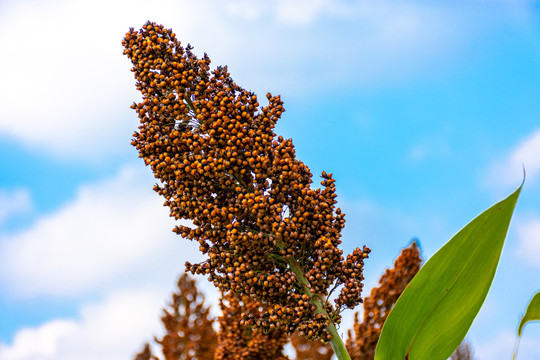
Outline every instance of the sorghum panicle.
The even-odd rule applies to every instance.
[[[312,175],[308,167],[296,158],[292,140],[276,136],[272,129],[285,111],[280,97],[267,94],[268,105],[261,108],[256,95],[239,87],[231,78],[225,66],[210,72],[210,60],[207,55],[197,58],[189,45],[184,49],[172,31],[154,23],[148,22],[138,31],[130,29],[123,40],[124,52],[132,61],[137,86],[143,97],[141,102],[133,105],[140,119],[139,130],[134,133],[133,144],[159,181],[154,190],[163,196],[173,218],[191,220],[193,226],[177,226],[174,231],[183,237],[199,242],[201,251],[208,259],[200,264],[186,264],[187,270],[197,274],[205,274],[223,292],[231,291],[240,296],[248,295],[270,305],[269,311],[245,319],[246,324],[266,331],[279,327],[288,334],[298,331],[305,336],[328,341],[330,337],[327,328],[331,322],[339,324],[341,309],[354,307],[362,302],[363,262],[370,250],[357,248],[345,261],[339,248],[342,229],[345,223],[344,214],[336,206],[335,181],[330,174],[322,173],[322,188],[311,189]],[[332,305],[328,300],[329,290],[335,286],[344,286]]]
[[[210,316],[210,308],[205,303],[204,295],[197,290],[196,281],[184,273],[179,279],[177,284],[178,290],[172,296],[172,301],[167,309],[164,309],[164,314],[161,319],[166,331],[162,339],[156,341],[161,345],[164,358],[164,360],[213,360],[215,349],[217,345],[217,336],[213,326],[214,321]]]
[[[361,324],[358,320],[358,311],[355,315],[353,327],[355,334],[354,339],[349,329],[346,345],[352,360],[373,360],[375,356],[375,349],[384,323],[390,311],[406,287],[419,270],[422,262],[420,255],[420,249],[415,241],[408,247],[403,249],[398,257],[395,261],[393,269],[387,269],[380,279],[378,287],[373,288],[369,296],[364,299],[364,318]]]
[[[198,291],[195,280],[185,273],[177,281],[177,290],[172,296],[172,300],[168,307],[164,309],[164,313],[161,320],[166,332],[161,340],[155,339],[156,343],[160,345],[163,360],[213,360],[218,338],[213,327],[214,320],[209,316],[210,309],[205,303],[204,295]],[[152,353],[148,343],[143,350],[134,360],[150,360],[157,359]]]

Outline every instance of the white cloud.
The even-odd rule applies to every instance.
[[[285,23],[300,24],[307,24],[313,22],[318,17],[330,10],[335,6],[339,6],[341,4],[335,1],[321,0],[280,0],[277,4],[277,16],[279,20]]]
[[[23,328],[16,333],[12,344],[0,344],[0,358],[4,360],[93,360],[98,359],[107,360],[130,359],[140,349],[143,342],[151,340],[153,335],[157,333],[161,327],[159,320],[162,308],[164,304],[163,293],[146,289],[141,289],[134,291],[120,291],[110,295],[100,303],[87,304],[83,306],[78,319],[52,320],[36,328]]]
[[[509,161],[508,165],[515,169],[524,164],[527,174],[528,180],[532,182],[540,173],[540,129],[537,129],[535,132],[521,142],[513,152],[508,160]]]
[[[523,174],[523,167],[525,167],[527,184],[533,184],[537,179],[540,174],[540,129],[537,129],[522,140],[498,163],[494,164],[489,173],[489,178],[485,181],[491,184],[495,183],[501,186],[515,185],[521,182]]]
[[[200,257],[197,244],[180,238],[172,233],[174,223],[168,215],[168,210],[162,206],[162,199],[152,191],[152,177],[147,169],[126,167],[113,178],[96,184],[82,186],[74,200],[57,211],[40,219],[30,228],[0,240],[0,285],[13,295],[21,296],[51,295],[56,296],[75,295],[121,283],[132,283],[150,279],[157,272],[163,271],[173,275],[180,273],[186,260],[197,261]]]
[[[491,340],[484,342],[476,342],[472,339],[472,345],[475,351],[475,358],[482,360],[486,359],[493,360],[507,360],[512,358],[516,340],[516,335],[515,331],[507,330],[502,331]],[[540,344],[537,339],[524,336],[520,342],[517,359],[522,360],[537,360],[540,353]]]
[[[74,200],[57,211],[38,220],[31,228],[7,238],[0,238],[0,292],[5,296],[47,296],[59,299],[83,295],[78,318],[51,319],[39,326],[22,328],[16,331],[10,344],[0,343],[0,360],[85,360],[102,359],[106,360],[129,359],[141,348],[143,342],[163,332],[160,320],[161,310],[167,303],[177,276],[183,271],[185,260],[199,261],[198,244],[181,239],[171,232],[173,222],[168,216],[167,209],[162,206],[162,199],[152,191],[153,178],[147,168],[138,168],[127,166],[110,179],[81,187]],[[214,306],[213,313],[219,310],[217,306],[218,292],[207,280],[199,278],[198,288],[206,294],[207,302]],[[89,303],[88,298],[102,298],[102,301]]]
[[[430,160],[447,159],[452,155],[448,143],[448,131],[446,131],[446,135],[432,134],[425,136],[416,143],[410,147],[406,155],[406,160],[412,163],[421,163]]]
[[[2,109],[0,116],[0,134],[14,138],[34,148],[45,149],[48,153],[64,158],[95,161],[126,148],[131,135],[137,124],[135,113],[128,106],[140,97],[135,88],[129,61],[122,53],[121,40],[130,27],[139,27],[149,18],[171,24],[172,19],[183,21],[182,14],[202,11],[185,0],[184,4],[171,0],[163,0],[152,2],[125,0],[112,2],[103,0],[88,2],[65,0],[49,0],[40,2],[32,1],[9,2],[0,15],[0,42],[10,52],[0,58],[0,68],[9,70],[3,72],[0,90]]]
[[[513,332],[509,331],[503,331],[490,341],[483,343],[473,343],[473,347],[475,348],[475,355],[480,359],[501,360],[505,359],[510,359],[512,354],[513,350],[515,344],[516,336]]]
[[[0,39],[11,55],[0,58],[0,66],[5,70],[0,88],[0,97],[5,100],[0,118],[0,131],[34,146],[44,146],[48,150],[68,156],[93,156],[100,155],[117,148],[113,139],[119,135],[118,129],[126,130],[126,119],[121,118],[122,108],[129,105],[128,98],[133,95],[128,67],[120,56],[121,50],[119,43],[122,33],[118,25],[114,26],[114,13],[104,10],[108,7],[95,8],[79,3],[60,1],[44,2],[20,2],[1,18]]]
[[[516,230],[518,238],[518,245],[515,251],[518,257],[530,265],[540,268],[540,218],[530,218],[532,219],[520,221],[516,225]]]
[[[255,21],[260,20],[263,16],[268,15],[268,13],[272,11],[272,5],[270,1],[259,2],[255,2],[250,0],[233,0],[231,1],[227,1],[225,5],[226,10],[229,15],[251,21]]]
[[[25,189],[19,189],[21,188],[10,191],[5,191],[0,189],[0,224],[13,215],[22,213],[26,213],[32,209],[32,205],[29,192]]]
[[[14,138],[30,146],[64,158],[95,161],[123,150],[137,121],[129,105],[138,98],[128,60],[122,54],[121,39],[129,27],[139,27],[148,19],[162,23],[174,30],[185,43],[195,44],[197,53],[208,52],[216,65],[229,64],[234,78],[243,86],[263,94],[267,91],[304,93],[336,86],[372,86],[414,78],[435,63],[439,69],[464,42],[483,36],[483,29],[494,21],[491,13],[504,14],[509,4],[489,4],[490,12],[478,11],[479,4],[461,6],[408,2],[378,1],[356,2],[320,0],[272,1],[268,2],[160,0],[151,3],[139,0],[77,2],[70,0],[51,0],[43,2],[21,1],[6,3],[0,16],[0,41],[8,52],[0,58],[0,67],[5,69],[0,86],[2,109],[0,116],[0,134]]]
[[[35,359],[38,357],[49,357],[54,356],[57,350],[57,339],[68,335],[77,326],[73,321],[65,320],[53,320],[37,328],[27,328],[21,330],[16,334],[12,345],[8,346],[4,344],[0,344],[0,357],[5,360],[26,359]]]

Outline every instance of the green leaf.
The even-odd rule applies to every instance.
[[[522,318],[519,325],[518,330],[518,336],[515,347],[512,359],[515,359],[516,357],[523,329],[526,324],[531,321],[536,321],[540,320],[540,290],[533,297],[529,303],[525,314]]]
[[[530,302],[526,310],[525,314],[521,320],[518,330],[518,336],[520,337],[522,333],[523,328],[528,322],[533,321],[540,321],[540,290],[534,296]]]
[[[413,279],[398,300],[386,320],[376,349],[375,360],[398,360],[402,359],[415,360],[446,360],[462,341],[485,300],[495,274],[498,263],[515,205],[521,190],[521,185],[512,195],[488,209],[467,225],[437,252],[430,259]]]

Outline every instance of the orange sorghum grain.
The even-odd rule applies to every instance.
[[[267,95],[268,105],[262,108],[256,95],[239,87],[231,78],[225,66],[210,72],[210,57],[197,58],[189,45],[185,49],[170,29],[148,21],[139,32],[131,28],[123,40],[124,52],[132,61],[137,87],[143,95],[142,101],[133,105],[140,119],[140,125],[131,142],[159,181],[154,189],[164,198],[173,218],[191,220],[192,226],[178,226],[173,230],[182,237],[198,242],[206,260],[198,264],[186,264],[187,270],[197,274],[205,274],[223,292],[231,291],[241,296],[246,295],[271,306],[269,311],[245,316],[244,324],[266,331],[277,327],[289,335],[296,331],[307,337],[327,341],[331,338],[327,328],[331,322],[339,323],[341,309],[354,307],[362,302],[363,263],[369,252],[367,248],[357,249],[345,259],[339,247],[342,228],[345,223],[344,214],[336,206],[335,181],[330,174],[322,173],[322,188],[312,189],[312,175],[308,167],[296,158],[292,140],[276,136],[272,129],[285,111],[280,96]],[[330,288],[343,285],[333,305],[327,300]]]

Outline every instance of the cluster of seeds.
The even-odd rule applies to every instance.
[[[283,354],[284,347],[289,340],[288,336],[280,329],[265,331],[258,329],[253,330],[249,327],[242,324],[242,319],[246,314],[255,315],[260,314],[267,310],[267,305],[253,300],[248,295],[238,296],[231,292],[226,293],[228,294],[223,294],[220,303],[222,314],[218,319],[220,330],[218,334],[218,345],[215,355],[215,360],[247,360],[251,359],[264,360],[290,360],[287,356]]]
[[[289,334],[296,331],[310,338],[331,339],[326,327],[339,321],[341,309],[351,308],[361,303],[363,261],[368,256],[369,248],[357,249],[345,260],[339,247],[341,231],[345,223],[344,214],[336,206],[335,181],[330,174],[322,173],[322,188],[312,189],[312,175],[308,167],[296,158],[292,140],[276,136],[272,129],[285,111],[280,97],[267,94],[268,105],[262,108],[256,95],[241,88],[231,78],[225,66],[210,72],[208,55],[198,59],[189,45],[184,49],[172,31],[149,21],[138,31],[130,29],[123,40],[124,52],[132,61],[137,88],[142,94],[142,102],[133,105],[141,121],[132,143],[159,181],[154,190],[163,196],[173,218],[191,220],[191,226],[177,226],[174,231],[183,237],[199,242],[201,252],[207,255],[207,260],[198,264],[186,264],[188,270],[197,274],[205,274],[223,292],[231,291],[240,296],[247,295],[270,306],[268,312],[245,317],[245,324],[266,330],[280,328]],[[342,286],[342,290],[332,305],[328,300],[332,289]]]
[[[375,356],[375,349],[384,323],[390,311],[406,287],[420,269],[422,263],[422,259],[420,255],[420,249],[415,241],[408,247],[403,249],[394,263],[394,268],[386,270],[379,280],[379,286],[372,289],[370,296],[364,299],[364,320],[360,324],[358,320],[358,313],[355,314],[353,328],[356,336],[353,338],[351,331],[348,331],[348,337],[346,345],[352,360],[373,360]]]

